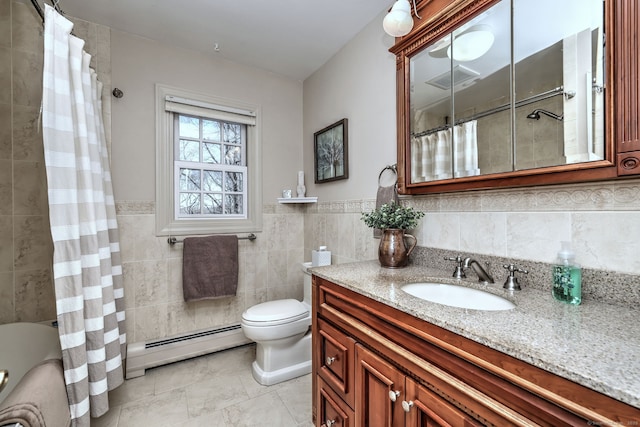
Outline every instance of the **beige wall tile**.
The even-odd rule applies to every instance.
[[[194,305],[181,301],[177,301],[168,303],[166,324],[167,322],[167,336],[171,336],[184,333],[192,332],[196,330],[196,309]]]
[[[15,321],[15,309],[14,305],[15,295],[13,283],[14,283],[14,272],[0,272],[0,324],[11,323]]]
[[[0,104],[12,104],[12,93],[11,89],[12,85],[12,52],[10,48],[0,46],[0,89]]]
[[[196,329],[207,329],[240,323],[242,313],[244,309],[244,295],[239,293],[234,297],[200,301],[188,304],[195,307],[196,318]]]
[[[13,131],[13,159],[15,160],[44,162],[44,152],[41,128],[39,112],[39,106],[32,106],[28,107],[19,105],[14,105],[13,110],[13,121],[12,125]]]
[[[162,304],[160,305],[140,307],[135,309],[134,321],[134,336],[135,342],[151,340],[166,337],[167,326],[166,322],[167,316],[167,304]],[[130,327],[127,323],[127,331],[130,332]]]
[[[182,258],[171,258],[167,260],[167,298],[168,302],[177,302],[184,301],[184,297],[182,283]]]
[[[42,96],[42,61],[43,53],[39,54],[14,50],[12,54],[12,73],[13,102],[18,105],[34,107],[40,107]]]
[[[136,275],[137,263],[122,263],[122,275],[124,292],[125,300],[125,309],[132,309],[136,307]]]
[[[112,69],[111,64],[111,28],[101,25],[96,25],[97,37],[97,57],[96,70],[100,79],[106,87],[108,85],[111,89],[111,73]],[[109,94],[112,92],[109,89]]]
[[[10,104],[4,104],[0,103],[0,159],[12,159],[12,109]],[[9,85],[5,86],[2,85],[2,65],[0,65],[0,89],[0,93],[5,92],[4,88],[10,87]],[[1,55],[2,48],[0,48],[0,55]],[[0,63],[2,62],[2,58],[0,57]],[[3,95],[0,95],[1,99]]]
[[[44,162],[34,162],[14,161],[13,165],[14,171],[14,215],[42,215],[43,217],[48,215],[47,186],[45,165]]]
[[[640,259],[637,255],[640,251],[640,242],[637,237],[640,236],[640,223],[637,212],[581,212],[572,214],[572,243],[573,249],[576,253],[576,261],[589,267],[613,271],[627,272],[633,274],[640,274]]]
[[[454,250],[460,250],[460,215],[453,213],[427,213],[423,219],[423,224],[426,224],[423,229],[423,234],[421,237],[421,244],[428,247],[435,247]]]
[[[13,185],[12,164],[11,160],[4,160],[0,160],[0,215],[13,215]]]
[[[12,272],[14,268],[13,231],[13,217],[10,215],[0,215],[0,272]],[[13,289],[13,281],[9,283],[2,281],[0,284],[0,288],[6,286]]]
[[[14,1],[12,7],[12,45],[13,49],[42,55],[43,49],[43,28],[42,21],[32,5]]]
[[[287,252],[287,264],[288,268],[287,275],[287,283],[289,286],[301,288],[299,289],[302,290],[303,276],[302,268],[303,258],[303,254],[302,249],[292,249]]]
[[[11,0],[0,0],[0,46],[10,47],[11,45]]]
[[[507,233],[506,226],[506,215],[503,213],[463,213],[459,215],[460,223],[460,248],[464,248],[464,251],[469,252],[483,254],[496,254],[501,255],[505,254]]]
[[[506,245],[508,257],[533,261],[548,262],[554,261],[557,252],[560,248],[560,241],[572,241],[571,224],[571,215],[563,212],[531,212],[527,213],[511,213],[507,215],[507,240]]]
[[[16,321],[36,322],[49,319],[56,319],[54,288],[50,270],[46,269],[38,270],[15,271],[15,313]]]
[[[148,261],[133,262],[130,269],[133,274],[133,284],[137,308],[142,307],[156,305],[166,303],[168,298],[167,287],[167,262],[164,260],[152,260]]]
[[[38,216],[14,216],[14,263],[16,270],[29,270],[51,268],[53,256],[53,246],[49,229],[48,217]]]
[[[268,268],[267,273],[268,283],[267,285],[269,289],[273,286],[280,286],[287,283],[288,266],[287,261],[287,250],[272,250],[268,252]]]

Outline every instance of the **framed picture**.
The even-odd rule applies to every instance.
[[[344,179],[348,179],[348,119],[345,118],[335,123],[330,125],[314,134],[314,157],[315,183],[321,183]]]

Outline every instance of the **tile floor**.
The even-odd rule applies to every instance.
[[[163,426],[182,427],[250,427],[267,425],[289,427],[312,427],[311,416],[311,374],[271,386],[262,386],[253,379],[250,366],[255,357],[255,344],[208,355],[148,370],[144,376],[126,381],[122,386],[110,393],[110,409],[103,417],[92,419],[91,427],[159,427]]]

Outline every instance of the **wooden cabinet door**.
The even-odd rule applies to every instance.
[[[354,403],[354,377],[353,368],[355,348],[355,341],[323,320],[318,320],[318,325],[317,338],[319,359],[317,363],[318,369],[318,375],[324,379],[326,383],[332,387],[349,406],[353,407]]]
[[[318,425],[321,427],[354,427],[354,414],[352,409],[341,399],[337,393],[320,378],[318,380],[318,391],[317,395],[318,401],[315,406],[318,408]]]
[[[407,377],[406,382],[406,390],[407,396],[406,400],[402,402],[405,409],[408,409],[406,417],[406,427],[478,427],[482,425],[478,422],[449,403],[430,390]]]
[[[405,375],[390,364],[361,345],[356,344],[356,389],[357,389],[355,406],[356,422],[356,427],[404,427],[405,416],[401,403],[405,396]]]

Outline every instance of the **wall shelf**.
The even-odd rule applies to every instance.
[[[278,198],[278,203],[284,204],[301,203],[316,203],[317,201],[317,197],[294,197],[290,198]]]

